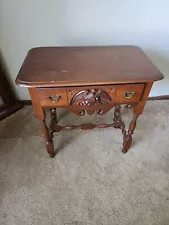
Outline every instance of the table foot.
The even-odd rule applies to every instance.
[[[54,150],[53,140],[51,143],[51,141],[49,142],[50,141],[46,142],[46,148],[48,153],[51,158],[54,158],[56,154],[56,152]]]
[[[130,136],[131,137],[127,137],[127,138],[123,140],[123,147],[122,151],[123,153],[127,153],[129,148],[130,148],[132,141],[132,137]]]

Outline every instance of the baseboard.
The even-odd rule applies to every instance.
[[[169,95],[165,95],[161,96],[158,96],[148,97],[148,100],[169,100]]]
[[[24,105],[32,105],[32,104],[31,100],[21,100],[17,101]]]
[[[158,96],[148,97],[148,100],[169,100],[169,95],[165,95],[161,96]],[[24,105],[32,105],[32,104],[31,100],[20,100],[19,102],[23,104]]]

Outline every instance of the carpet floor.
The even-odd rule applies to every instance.
[[[110,128],[104,129],[95,129],[91,131],[63,131],[55,135],[54,142],[58,152],[55,158],[51,159],[46,152],[39,121],[34,118],[32,107],[28,106],[6,119],[0,122],[0,225],[65,225],[169,225],[169,101],[164,101],[148,101],[143,114],[138,118],[137,128],[133,137],[133,144],[129,152],[126,154],[121,153],[122,143],[121,131]],[[78,117],[63,109],[58,111],[59,123],[64,124],[76,124],[93,120],[97,123],[104,121],[112,122],[113,110],[104,116],[90,116]],[[131,109],[122,108],[122,114],[124,121],[129,122],[131,118]]]

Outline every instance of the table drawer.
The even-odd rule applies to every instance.
[[[58,106],[62,107],[63,106],[67,106],[68,104],[67,100],[67,96],[66,89],[58,88],[38,88],[37,90],[41,105],[44,106],[55,107],[55,106],[59,107]]]
[[[126,104],[127,103],[132,103],[139,102],[141,99],[144,89],[144,84],[122,84],[122,85],[94,86],[71,88],[70,87],[67,91],[68,103],[72,104],[75,98],[77,99],[77,104],[79,100],[80,101],[85,104],[86,101],[87,105],[90,101],[92,105],[92,98],[96,98],[93,93],[96,92],[97,97],[99,94],[101,101],[102,99],[101,104],[104,104],[104,100],[108,103],[106,104],[122,103]],[[84,93],[88,91],[88,94]]]
[[[76,106],[85,105],[83,106],[94,105],[101,105],[118,103],[122,104],[139,102],[141,99],[144,89],[144,84],[121,84],[123,85],[119,85],[97,86],[89,86],[68,88],[39,88],[37,89],[40,102],[42,106],[51,107],[65,107],[69,105],[69,106],[75,103]],[[99,101],[97,102],[96,98],[99,98]]]
[[[116,89],[115,100],[116,103],[130,103],[139,102],[141,99],[144,89],[144,84],[128,84],[124,85],[118,85]]]

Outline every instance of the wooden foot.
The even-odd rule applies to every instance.
[[[56,153],[54,150],[53,141],[51,142],[46,142],[46,148],[48,153],[51,158],[55,157]]]
[[[42,122],[42,129],[44,137],[46,141],[46,147],[47,151],[51,158],[53,158],[56,154],[55,150],[54,152],[53,139],[53,134],[49,132],[49,130],[46,124],[45,120],[43,121]]]
[[[131,145],[132,141],[132,136],[136,127],[136,123],[137,121],[138,115],[134,114],[133,117],[133,118],[130,124],[129,129],[126,135],[124,132],[123,137],[123,147],[122,152],[125,153],[127,152]]]
[[[132,141],[132,137],[126,137],[123,141],[123,147],[122,151],[123,153],[127,153],[129,148],[130,148]]]

